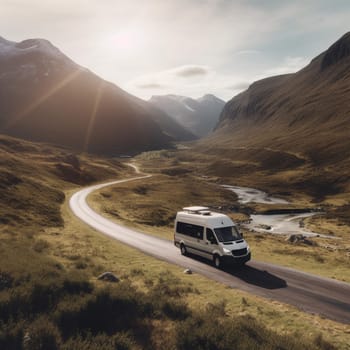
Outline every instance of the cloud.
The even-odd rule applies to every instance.
[[[166,86],[158,83],[148,82],[150,83],[145,82],[143,83],[137,83],[134,85],[138,88],[145,89],[162,89],[166,88]]]
[[[181,77],[187,78],[197,76],[204,76],[208,74],[209,74],[209,68],[205,66],[193,65],[186,65],[174,69],[172,70],[175,75]]]
[[[345,0],[322,1],[316,0],[302,1],[254,0],[250,1],[208,0],[140,0],[136,2],[128,0],[60,0],[1,0],[0,20],[2,27],[1,35],[10,40],[19,41],[31,37],[40,37],[48,39],[76,62],[88,68],[105,79],[110,80],[130,92],[142,96],[158,90],[189,95],[194,97],[211,92],[223,98],[231,98],[233,93],[246,87],[247,83],[272,75],[293,72],[301,68],[348,30],[350,2]],[[125,32],[131,34],[126,50],[115,44],[115,38]]]
[[[235,95],[248,88],[251,83],[255,80],[236,74],[229,74],[215,71],[212,67],[199,65],[185,65],[154,73],[141,76],[129,82],[122,88],[142,98],[147,99],[151,96],[159,93],[168,94],[173,94],[186,96],[194,98],[198,98],[206,94],[211,93],[225,100],[229,100]],[[179,73],[188,72],[194,68],[200,68],[200,74],[185,75],[186,82],[184,85],[184,77]]]
[[[214,91],[212,88],[213,84],[217,81],[217,74],[211,67],[198,64],[188,64],[140,76],[130,81],[125,85],[122,88],[132,93],[147,99],[150,95],[162,93],[167,94],[173,94],[184,95],[192,97],[200,97],[206,93]]]
[[[133,86],[138,88],[147,89],[157,89],[166,87],[170,88],[174,86],[183,85],[183,78],[186,78],[188,80],[188,84],[198,83],[198,78],[201,81],[212,75],[215,75],[215,73],[211,68],[207,66],[197,65],[184,65],[182,66],[176,67],[169,69],[145,75],[140,76],[134,79],[128,83],[129,86]]]

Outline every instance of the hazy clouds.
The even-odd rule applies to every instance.
[[[174,93],[196,97],[206,93],[213,93],[224,99],[228,99],[255,80],[268,75],[286,73],[298,70],[347,31],[350,12],[350,2],[342,0],[329,1],[315,0],[289,2],[272,0],[268,1],[249,0],[245,1],[213,0],[77,0],[73,1],[33,0],[1,0],[0,22],[1,28],[0,36],[17,41],[32,37],[46,38],[77,62],[134,94],[146,98],[153,94]]]
[[[174,74],[178,76],[188,78],[186,77],[202,76],[208,74],[208,68],[206,67],[191,65],[186,66],[180,67],[174,70]]]

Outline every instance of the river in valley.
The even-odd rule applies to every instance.
[[[303,213],[297,212],[299,213],[275,214],[256,214],[250,216],[250,222],[243,225],[246,228],[257,232],[275,234],[284,234],[288,235],[293,234],[301,234],[310,237],[316,236],[329,237],[307,230],[303,226],[303,220],[308,217],[315,215],[315,212],[307,212]],[[258,203],[267,204],[284,204],[284,207],[289,202],[283,199],[269,196],[267,193],[256,189],[245,187],[224,185],[223,187],[237,194],[240,204]]]
[[[275,204],[288,204],[288,201],[287,201],[283,199],[269,196],[267,193],[260,190],[255,189],[246,187],[235,186],[223,185],[224,188],[226,188],[231,191],[235,192],[238,197],[240,203],[243,204],[252,203]]]

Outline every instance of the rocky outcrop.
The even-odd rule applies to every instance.
[[[105,272],[103,273],[97,277],[98,280],[110,282],[118,282],[120,281],[118,277],[114,274],[111,272]]]

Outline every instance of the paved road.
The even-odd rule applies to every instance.
[[[98,214],[89,207],[85,200],[88,194],[100,188],[124,182],[145,179],[151,175],[140,175],[133,178],[96,185],[78,191],[70,199],[70,208],[76,216],[89,225],[102,233],[130,246],[134,247],[147,254],[165,261],[187,268],[191,268],[193,272],[201,274],[211,279],[237,289],[246,291],[259,296],[293,305],[307,312],[322,315],[327,318],[350,325],[350,284],[345,283],[300,272],[287,268],[253,260],[244,267],[239,269],[228,269],[224,271],[214,268],[207,262],[197,258],[185,257],[181,255],[179,250],[170,241],[154,237],[114,223]]]

